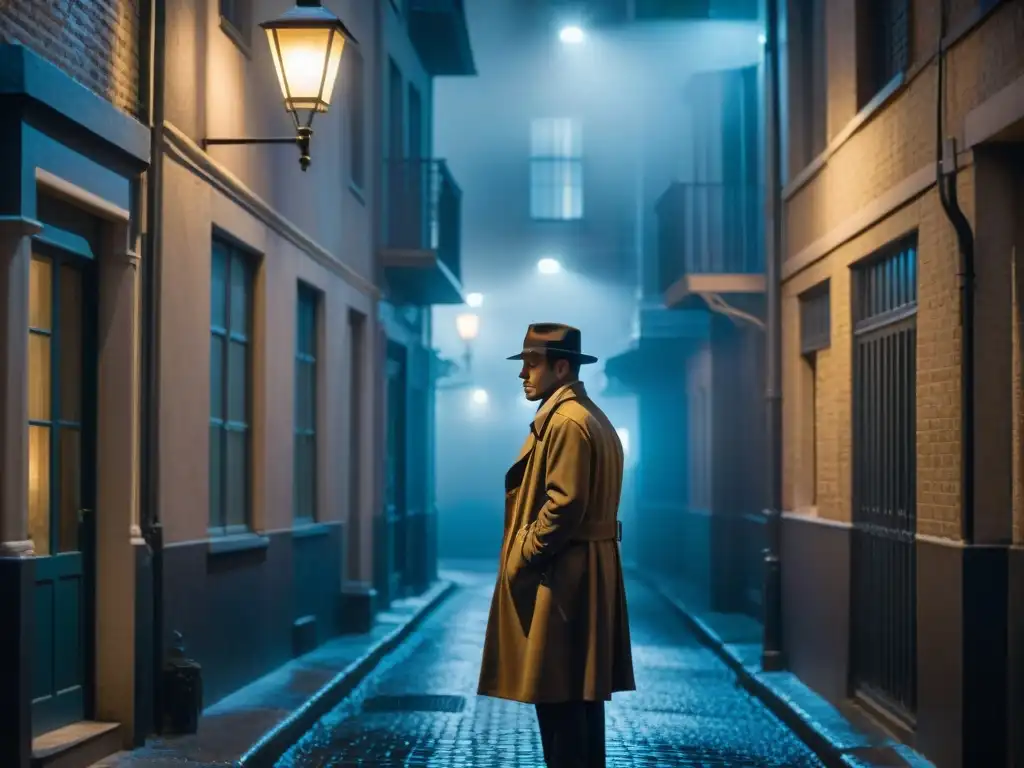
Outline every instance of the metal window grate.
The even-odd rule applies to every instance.
[[[828,348],[830,344],[830,284],[827,280],[800,295],[800,318],[801,354],[807,354]]]
[[[916,233],[886,247],[855,268],[853,314],[855,332],[867,331],[899,320],[916,312],[918,296],[917,273],[917,241]]]

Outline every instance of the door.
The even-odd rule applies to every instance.
[[[400,587],[404,584],[407,564],[406,490],[407,486],[406,445],[406,366],[404,346],[389,340],[387,360],[386,456],[385,501],[391,551],[390,595],[394,597],[400,595]]]
[[[853,447],[853,506],[851,680],[854,696],[912,728],[916,718],[917,688],[916,581],[916,235],[890,246],[854,272]]]
[[[94,263],[39,246],[32,255],[29,286],[29,341],[28,358],[29,417],[28,528],[36,551],[35,636],[32,676],[32,732],[37,735],[89,717],[93,652],[92,647],[94,521],[92,511],[95,494],[94,440],[95,431],[94,284]]]

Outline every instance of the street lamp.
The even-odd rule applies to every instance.
[[[569,25],[561,28],[559,35],[561,42],[568,44],[579,44],[583,42],[585,37],[583,30],[579,26],[573,25]]]
[[[464,343],[465,347],[463,355],[464,363],[464,368],[467,374],[471,366],[471,342],[477,337],[479,330],[479,316],[472,313],[465,313],[456,317],[456,328],[459,336]]]
[[[311,124],[316,113],[328,112],[343,51],[347,42],[356,43],[355,38],[339,18],[322,6],[320,0],[297,0],[297,4],[278,18],[260,25],[266,32],[286,111],[293,117],[296,133],[295,137],[267,138],[206,138],[201,141],[204,150],[211,145],[297,144],[300,151],[300,167],[306,172],[310,163],[309,147],[312,134]]]
[[[539,260],[537,264],[537,268],[540,273],[546,275],[551,275],[559,273],[561,270],[561,265],[558,260],[548,257]]]
[[[469,307],[476,308],[482,306],[484,297],[482,293],[476,292],[467,294],[466,299],[466,303]]]

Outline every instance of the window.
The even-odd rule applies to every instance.
[[[251,501],[251,426],[252,360],[251,348],[253,273],[251,262],[242,252],[221,240],[214,239],[212,252],[210,365],[211,369],[209,472],[209,520],[211,531],[222,533],[247,529],[250,523]]]
[[[296,519],[311,521],[316,520],[317,493],[317,447],[316,432],[318,388],[317,383],[318,315],[320,294],[314,289],[300,282],[298,292],[296,327],[294,429],[294,466],[293,483],[294,487],[293,514]]]
[[[909,0],[860,0],[856,5],[857,81],[858,109],[864,108],[898,73],[906,70],[909,60]]]
[[[534,119],[531,128],[531,181],[530,200],[531,218],[539,220],[577,220],[583,218],[583,169],[581,127],[578,121],[566,118]]]
[[[800,478],[797,500],[798,506],[814,506],[817,502],[818,470],[817,432],[818,394],[818,353],[830,347],[830,282],[826,280],[799,295],[800,317],[800,347],[803,360],[800,382],[801,425],[800,430]]]
[[[825,0],[797,0],[793,4],[791,31],[792,35],[792,49],[790,56],[791,71],[794,82],[791,97],[795,102],[790,114],[795,117],[793,149],[795,165],[794,171],[798,171],[807,165],[825,149],[827,137],[826,117],[827,103],[827,66],[825,20]]]
[[[237,43],[248,46],[250,42],[249,36],[251,0],[219,0],[219,4],[222,27]]]
[[[365,187],[365,100],[364,61],[357,46],[346,46],[344,59],[348,64],[349,90],[349,156],[350,178],[352,184],[361,190]]]

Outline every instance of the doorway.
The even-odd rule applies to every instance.
[[[386,518],[389,530],[391,570],[389,576],[389,593],[392,598],[399,596],[406,580],[407,562],[407,501],[406,494],[407,482],[406,377],[406,351],[403,345],[389,340],[387,359],[386,479],[385,490]]]
[[[28,365],[29,452],[28,461],[28,524],[35,551],[35,636],[32,675],[32,729],[35,736],[90,717],[93,683],[93,650],[95,520],[93,514],[96,489],[95,444],[96,361],[95,352],[95,263],[36,242],[30,263]]]

